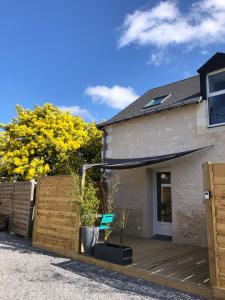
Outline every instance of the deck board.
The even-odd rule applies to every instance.
[[[129,237],[125,237],[124,245],[125,244],[133,248],[133,264],[129,266],[130,270],[135,268],[142,269],[152,275],[156,274],[160,277],[174,279],[183,282],[189,282],[197,284],[198,286],[209,287],[209,274],[208,253],[207,248],[203,248],[187,245],[176,244],[170,241],[165,241],[149,239]],[[113,242],[118,243],[118,237],[114,237],[110,240]]]
[[[207,299],[212,299],[212,289],[210,288],[208,258],[208,250],[205,248],[196,247],[187,245],[176,244],[170,241],[165,241],[149,239],[129,237],[125,237],[124,244],[133,248],[133,263],[126,266],[122,266],[82,255],[75,255],[74,258],[86,263],[92,264],[112,271],[121,273],[125,275],[143,279],[151,282],[157,284],[180,290],[180,291],[187,292],[203,297]],[[119,243],[119,237],[113,237],[110,242]]]

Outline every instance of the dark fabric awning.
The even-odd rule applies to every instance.
[[[207,146],[203,147],[176,153],[157,156],[127,159],[106,159],[106,162],[104,163],[95,164],[91,165],[84,165],[85,170],[92,167],[99,167],[103,169],[113,169],[117,170],[122,169],[129,169],[134,168],[151,165],[166,161],[172,160],[172,159],[187,155],[195,152],[198,151],[212,147],[213,145],[209,146]]]

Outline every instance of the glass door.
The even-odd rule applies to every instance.
[[[160,235],[164,235],[171,236],[172,234],[172,209],[171,188],[171,173],[169,172],[157,172],[157,194],[156,217],[156,234]]]

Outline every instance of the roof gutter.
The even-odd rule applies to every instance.
[[[100,129],[102,129],[106,126],[107,126],[125,121],[132,119],[137,118],[144,116],[161,112],[167,110],[177,108],[191,104],[198,104],[202,102],[203,101],[202,97],[197,97],[199,98],[192,99],[188,101],[180,103],[177,103],[165,106],[162,107],[157,109],[157,108],[152,111],[145,112],[131,115],[128,116],[117,120],[112,121],[108,121],[98,124],[97,123],[97,127]]]

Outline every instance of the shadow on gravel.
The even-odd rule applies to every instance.
[[[52,266],[69,271],[91,280],[86,283],[93,292],[97,287],[91,283],[95,282],[99,283],[98,292],[107,293],[107,288],[105,289],[100,285],[103,284],[109,287],[113,288],[121,293],[128,294],[131,296],[137,295],[151,299],[160,300],[192,300],[194,299],[199,300],[203,298],[193,296],[161,286],[150,283],[144,280],[125,276],[121,274],[76,261],[65,258],[65,261],[58,263],[51,263]],[[10,234],[6,232],[0,232],[0,250],[14,251],[23,254],[31,254],[36,253],[53,257],[62,257],[41,249],[32,248],[31,240],[27,240]],[[65,283],[75,284],[80,282],[82,286],[85,283],[80,279],[76,278],[75,281],[72,280],[68,282],[66,277],[65,277],[59,272],[45,274],[45,278],[38,278],[39,281],[43,280],[46,284],[48,281],[55,280],[60,281],[65,279]],[[36,277],[31,281],[37,281]]]
[[[0,251],[1,249],[3,250],[14,251],[18,253],[38,253],[49,256],[54,257],[61,257],[59,256],[49,252],[49,251],[37,248],[33,248],[31,239],[26,239],[21,237],[15,236],[17,235],[12,235],[7,232],[3,231],[4,232],[0,232]]]
[[[104,284],[127,294],[128,292],[131,296],[133,295],[137,295],[151,299],[162,300],[174,299],[179,300],[183,300],[204,299],[196,296],[190,295],[174,290],[161,286],[150,283],[144,280],[125,276],[121,274],[104,269],[89,265],[76,261],[70,260],[65,262],[58,263],[56,264],[52,263],[52,265],[56,266],[75,273],[78,275],[82,276],[99,283]]]

